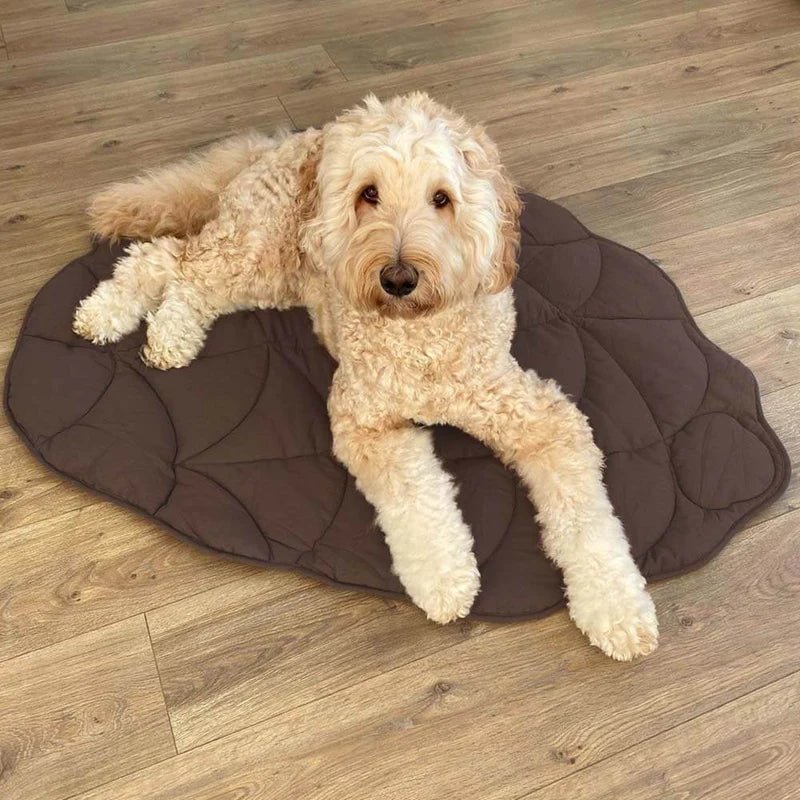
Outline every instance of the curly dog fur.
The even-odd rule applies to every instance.
[[[108,279],[80,304],[73,323],[77,333],[99,344],[116,341],[148,320],[144,362],[159,368],[187,366],[202,348],[207,330],[219,315],[242,309],[306,305],[319,337],[339,363],[328,402],[336,456],[347,466],[376,510],[398,575],[411,598],[433,620],[443,623],[468,614],[480,586],[470,532],[456,503],[456,488],[434,453],[430,431],[413,423],[454,425],[483,441],[521,476],[537,508],[546,552],[563,571],[571,617],[592,643],[616,659],[630,659],[654,650],[658,634],[655,610],[602,481],[603,460],[586,419],[554,383],[522,370],[509,352],[515,321],[511,284],[516,270],[519,201],[487,133],[419,93],[382,102],[371,96],[321,129],[271,138],[254,134],[230,139],[189,160],[109,188],[93,200],[90,213],[99,235],[148,239],[131,246]]]

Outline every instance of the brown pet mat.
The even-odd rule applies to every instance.
[[[34,453],[52,469],[160,521],[168,531],[206,549],[255,564],[293,568],[346,587],[391,594],[402,592],[371,508],[333,456],[325,402],[335,364],[313,335],[305,310],[244,312],[218,320],[200,357],[189,368],[165,372],[148,369],[137,359],[144,328],[116,345],[96,348],[70,332],[73,309],[111,270],[122,249],[104,244],[68,265],[43,287],[29,309],[6,377],[5,400],[8,417]],[[526,196],[519,276],[515,284],[518,324],[513,353],[523,366],[558,381],[588,416],[607,459],[606,482],[644,575],[656,579],[698,567],[718,551],[742,521],[782,492],[789,478],[789,458],[762,415],[756,382],[748,369],[707,340],[698,330],[673,283],[648,258],[589,232],[567,210],[534,195]],[[460,487],[459,502],[473,531],[483,579],[473,616],[494,619],[538,616],[563,605],[561,576],[542,553],[533,509],[514,475],[502,467],[482,445],[456,429],[436,429],[436,449]]]

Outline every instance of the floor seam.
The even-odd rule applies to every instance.
[[[237,576],[230,579],[192,594],[188,594],[170,601],[141,610],[80,631],[64,638],[59,638],[37,647],[5,657],[0,657],[0,665],[4,664],[18,658],[47,649],[70,640],[96,631],[100,631],[124,621],[128,621],[173,604],[179,602],[193,598],[213,589],[217,589],[238,581],[242,580],[242,576]],[[91,505],[109,504],[114,502],[106,499],[102,499]]]
[[[276,99],[282,108],[285,114],[289,121],[292,128],[298,131],[298,127],[295,122],[293,118],[289,112],[283,100],[281,95],[275,95]]]
[[[338,64],[328,49],[327,45],[331,42],[326,42],[320,45],[325,53],[341,75],[346,83],[352,82],[351,80],[344,71]]]
[[[156,655],[146,611],[142,615],[144,618],[150,649],[158,680],[163,703],[169,726],[175,755],[179,754],[170,711],[167,701],[162,678]]]

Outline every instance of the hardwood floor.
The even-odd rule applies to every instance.
[[[34,462],[3,420],[0,426],[0,793],[3,800],[253,800],[618,800],[791,800],[800,794],[800,479],[758,516],[704,569],[653,587],[662,625],[662,646],[651,658],[632,665],[612,663],[587,645],[562,612],[540,622],[497,625],[473,622],[436,629],[408,605],[320,586],[310,579],[223,562],[198,553],[132,514],[59,479]],[[766,416],[787,445],[796,469],[800,463],[800,10],[797,0],[435,0],[226,0],[0,0],[0,364],[5,367],[26,306],[45,279],[87,246],[86,199],[95,188],[243,128],[316,124],[369,91],[385,94],[423,88],[489,125],[517,182],[567,204],[590,228],[648,253],[676,280],[706,335],[745,361],[760,379]]]

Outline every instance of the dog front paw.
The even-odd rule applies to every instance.
[[[480,575],[474,556],[470,551],[469,557],[464,559],[463,563],[440,567],[434,575],[429,573],[430,564],[426,564],[422,572],[427,574],[415,576],[410,580],[405,580],[401,576],[407,592],[415,604],[424,611],[430,620],[440,624],[445,624],[468,615],[480,588]]]
[[[655,650],[658,644],[658,624],[653,600],[645,588],[644,579],[637,573],[636,577],[630,576],[616,580],[606,579],[602,584],[568,591],[570,615],[578,627],[588,638],[590,643],[615,660],[628,661],[648,655]]]

